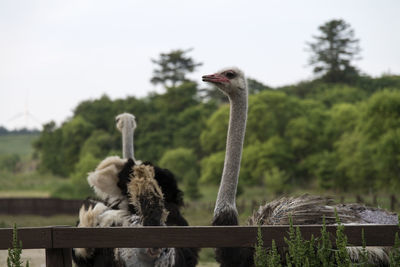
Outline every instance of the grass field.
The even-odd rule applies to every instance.
[[[15,154],[19,155],[23,158],[30,156],[33,152],[32,143],[38,136],[38,134],[23,134],[19,135],[10,135],[0,136],[0,155]]]
[[[36,196],[39,197],[49,196],[52,189],[59,184],[64,182],[65,179],[60,178],[53,175],[47,174],[41,174],[35,171],[31,172],[19,173],[14,173],[7,171],[0,171],[0,197],[10,197],[14,196],[19,197],[27,196],[32,197]]]

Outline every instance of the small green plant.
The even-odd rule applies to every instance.
[[[367,249],[366,248],[366,242],[364,233],[364,229],[362,229],[362,247],[360,257],[360,261],[359,266],[366,267],[370,266],[370,264],[368,262],[369,254]]]
[[[17,227],[14,223],[12,248],[9,248],[8,251],[7,263],[7,267],[23,267],[23,261],[21,260],[22,248],[22,241],[18,241]],[[27,261],[25,267],[29,267],[29,262]]]
[[[267,261],[268,265],[266,266],[277,267],[281,267],[281,259],[280,254],[279,254],[274,240],[272,240],[271,250],[268,253],[267,257]]]
[[[395,235],[395,242],[392,251],[391,251],[389,256],[390,258],[390,266],[393,267],[400,267],[400,239],[398,233],[398,231]],[[400,230],[400,214],[398,218],[398,224]]]
[[[272,243],[271,248],[267,253],[267,251],[264,247],[264,243],[262,237],[261,227],[259,226],[257,234],[257,245],[256,243],[255,248],[254,259],[255,267],[267,267],[265,266],[274,267],[281,267],[281,259],[280,254],[279,254],[274,240],[272,240]]]
[[[255,267],[261,267],[270,266],[268,265],[267,264],[267,253],[264,247],[264,245],[262,237],[261,227],[259,225],[257,233],[257,243],[255,246],[255,250],[254,257]]]
[[[298,267],[305,266],[311,266],[311,261],[313,264],[315,257],[315,252],[314,248],[315,244],[315,240],[313,236],[310,241],[304,240],[301,235],[300,228],[298,227],[294,228],[292,218],[289,218],[290,227],[289,230],[289,238],[285,237],[285,241],[288,246],[288,253],[286,253],[286,264],[289,266],[294,266]],[[312,247],[312,249],[309,248]]]
[[[326,267],[330,267],[334,266],[332,256],[332,246],[330,238],[330,235],[326,228],[326,224],[325,217],[323,217],[323,226],[321,230],[321,236],[318,243],[317,252],[317,256],[321,266]]]
[[[336,236],[336,245],[337,249],[335,252],[335,257],[337,266],[342,267],[350,267],[351,265],[351,260],[346,248],[347,246],[347,237],[344,232],[344,225],[342,225],[337,213],[338,212],[335,212],[337,225]]]

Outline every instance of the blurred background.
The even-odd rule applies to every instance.
[[[128,111],[136,116],[138,126],[135,133],[135,157],[174,171],[185,194],[185,215],[191,225],[210,225],[213,208],[222,171],[229,111],[227,99],[216,89],[201,82],[201,75],[212,73],[225,66],[237,66],[246,72],[250,95],[248,120],[239,185],[238,208],[243,224],[257,204],[283,195],[318,194],[333,196],[337,201],[358,202],[399,211],[400,163],[400,34],[399,2],[395,0],[373,1],[215,1],[188,2],[182,1],[0,1],[0,199],[0,227],[20,226],[75,225],[78,212],[58,209],[45,214],[30,212],[27,204],[15,204],[14,199],[48,198],[52,201],[85,199],[93,194],[85,178],[105,156],[121,155],[121,137],[115,126],[114,116]],[[203,266],[213,266],[213,250],[203,250],[201,258]]]

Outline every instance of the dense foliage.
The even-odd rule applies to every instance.
[[[312,186],[324,189],[369,191],[380,189],[396,192],[400,187],[400,76],[390,75],[374,78],[357,73],[350,81],[345,79],[334,80],[321,78],[292,85],[273,89],[253,79],[248,79],[249,93],[249,109],[239,186],[250,185],[265,185],[278,193],[288,192],[294,186]],[[112,100],[105,95],[98,99],[81,102],[75,109],[73,116],[58,127],[53,121],[46,124],[34,146],[41,160],[39,169],[64,177],[70,177],[72,183],[67,191],[85,183],[85,174],[90,171],[107,155],[121,155],[121,138],[114,125],[114,117],[123,112],[130,112],[136,116],[138,126],[135,133],[135,157],[171,168],[191,192],[192,197],[197,197],[196,182],[218,184],[222,172],[229,112],[229,105],[225,96],[214,88],[208,88],[188,79],[186,74],[193,72],[201,64],[191,59],[187,54],[191,50],[174,50],[169,53],[162,53],[159,59],[152,62],[156,64],[152,82],[164,85],[164,93],[152,93],[140,99],[134,97]],[[329,73],[333,71],[345,72],[352,68],[350,61],[358,50],[350,46],[358,44],[352,30],[346,22],[334,20],[320,27],[322,33],[317,39],[322,42],[329,40],[333,42],[330,46],[338,49],[336,62],[328,62],[323,58],[314,58],[315,62],[326,66],[324,75],[340,75]],[[331,53],[322,49],[325,45],[317,43],[312,47],[315,53]]]
[[[250,95],[248,120],[240,179],[241,185],[267,185],[277,192],[285,192],[295,185],[315,184],[324,189],[348,190],[354,187],[363,192],[375,189],[399,190],[400,126],[400,76],[386,76],[372,80],[376,86],[367,90],[363,87],[340,84],[310,83],[310,91],[300,97],[296,94],[303,84],[272,90],[266,90]],[[183,183],[194,185],[197,181],[218,184],[222,171],[229,112],[228,104],[217,105],[212,101],[199,100],[197,96],[199,86],[192,82],[186,82],[176,87],[167,88],[163,94],[152,94],[142,100],[132,97],[112,101],[106,95],[99,99],[82,102],[75,109],[74,116],[58,127],[53,122],[47,123],[34,147],[41,157],[40,170],[67,177],[79,177],[84,180],[84,175],[107,155],[121,154],[121,144],[120,133],[115,129],[114,118],[119,113],[130,112],[136,115],[138,125],[135,135],[136,158],[164,164],[174,170]]]

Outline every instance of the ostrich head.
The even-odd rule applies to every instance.
[[[215,85],[225,94],[230,98],[236,96],[245,96],[247,93],[247,86],[245,76],[243,72],[239,69],[235,67],[226,68],[214,74],[202,76],[202,81],[209,82]]]
[[[134,115],[127,113],[123,113],[118,115],[117,115],[115,119],[116,123],[116,127],[122,134],[124,127],[128,127],[134,130],[137,127]]]
[[[136,127],[136,125],[135,116],[131,114],[127,113],[122,113],[116,117],[116,126],[118,130],[122,133],[122,141],[123,153],[123,157],[127,159],[132,158],[135,162],[134,153],[134,146],[133,142],[134,131]]]

